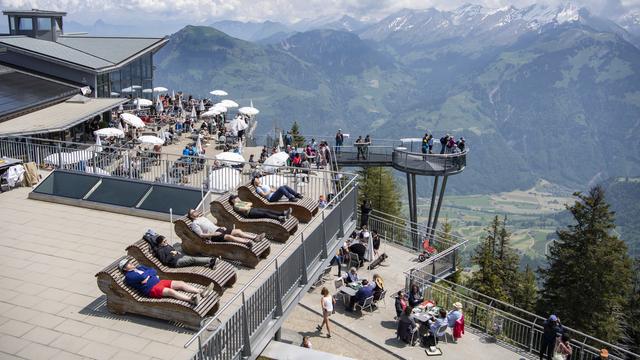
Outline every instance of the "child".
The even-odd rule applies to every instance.
[[[320,195],[318,200],[319,208],[325,208],[327,206],[327,202],[324,195]]]
[[[301,346],[305,348],[307,348],[312,349],[312,345],[308,336],[304,336],[303,339]]]

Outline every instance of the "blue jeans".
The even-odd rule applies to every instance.
[[[287,185],[282,185],[284,186],[280,186],[277,190],[273,192],[269,198],[269,202],[276,202],[280,200],[283,196],[290,200],[294,199],[298,193]]]

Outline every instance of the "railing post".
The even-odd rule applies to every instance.
[[[534,318],[534,320],[531,325],[530,330],[530,340],[529,345],[528,352],[531,353],[533,349],[533,345],[535,336],[535,324],[537,320],[537,319]]]
[[[243,357],[251,357],[251,343],[249,331],[248,316],[246,307],[245,295],[243,291],[242,296],[242,329],[244,341],[243,342],[243,346],[242,353]]]
[[[57,143],[58,155],[58,168],[62,168],[62,151],[61,144],[59,143]]]
[[[327,259],[328,255],[327,242],[326,236],[325,219],[325,215],[323,210],[322,212],[322,224],[321,222],[322,230],[322,251],[321,258],[323,259]]]
[[[344,236],[344,226],[343,207],[343,203],[342,201],[336,205],[339,207],[340,218],[339,221],[339,229],[338,236],[339,238],[343,238]]]
[[[302,252],[302,260],[301,264],[302,264],[301,278],[300,283],[301,281],[301,285],[305,285],[308,283],[307,272],[306,250],[304,240],[304,236],[305,235],[301,234]]]
[[[282,294],[281,283],[279,266],[277,258],[275,261],[276,273],[276,304],[275,317],[281,317],[283,313],[282,304]]]
[[[30,144],[29,139],[26,139],[25,145],[26,143],[25,149],[26,147],[27,158],[28,162],[31,162],[32,160],[31,152],[31,148]]]

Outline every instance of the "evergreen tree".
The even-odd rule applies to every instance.
[[[626,325],[628,337],[626,341],[630,346],[629,350],[635,353],[640,353],[640,258],[635,259],[633,289],[627,308],[627,312]]]
[[[379,167],[369,167],[359,171],[359,203],[361,203],[366,199],[370,200],[373,209],[398,217],[401,217],[401,206],[400,195],[390,169]]]
[[[499,262],[496,258],[496,251],[498,247],[498,243],[501,229],[501,225],[498,216],[495,216],[491,223],[485,230],[487,234],[478,246],[472,258],[472,263],[478,266],[479,270],[473,273],[469,283],[469,287],[485,295],[504,301],[508,300],[507,295],[504,291],[503,282],[498,270]]]
[[[517,278],[518,278],[517,291],[514,297],[514,305],[530,312],[535,311],[535,307],[538,295],[538,286],[537,288],[535,273],[527,263],[524,272],[519,272]]]
[[[290,130],[293,139],[292,144],[292,146],[297,148],[302,147],[305,145],[305,138],[300,133],[299,125],[298,125],[297,121],[294,121]]]
[[[506,229],[507,218],[505,214],[502,223],[498,223],[499,229],[497,233],[497,248],[496,252],[497,256],[496,263],[496,274],[500,277],[503,288],[503,292],[507,295],[511,303],[515,303],[515,299],[517,296],[519,289],[521,277],[518,271],[519,265],[519,258],[515,252],[510,246],[511,238],[511,233]],[[499,221],[497,215],[494,221]]]
[[[563,323],[603,340],[614,343],[622,339],[624,320],[623,311],[631,298],[633,274],[632,265],[625,243],[611,233],[614,228],[614,215],[605,200],[604,191],[600,186],[596,186],[586,195],[574,193],[578,200],[568,208],[576,223],[556,232],[559,238],[551,247],[547,258],[549,267],[538,270],[543,283],[539,305],[539,311],[547,314],[554,312],[562,319]]]
[[[457,284],[462,284],[462,276],[461,255],[459,251],[455,259],[455,264],[456,270],[453,274],[449,276],[447,280]],[[453,243],[452,234],[452,226],[447,217],[446,216],[441,225],[442,240],[449,244]]]

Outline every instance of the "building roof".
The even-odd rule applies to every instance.
[[[86,98],[78,95],[68,100],[31,113],[8,120],[4,122],[0,123],[0,136],[13,136],[28,135],[62,131],[74,126],[93,117],[94,116],[110,110],[119,105],[128,101],[128,99],[120,98]]]
[[[116,68],[143,54],[160,48],[167,42],[169,38],[129,38],[74,36],[60,36],[57,42],[37,39],[25,36],[1,36],[0,45],[4,45],[14,50],[69,66],[92,72],[101,72]]]
[[[31,74],[23,73],[7,67],[0,65],[0,121],[15,114],[52,103],[61,101],[75,94],[79,93],[79,88]]]
[[[29,10],[4,10],[2,15],[15,16],[66,16],[67,12],[62,12],[46,10],[34,9]]]

